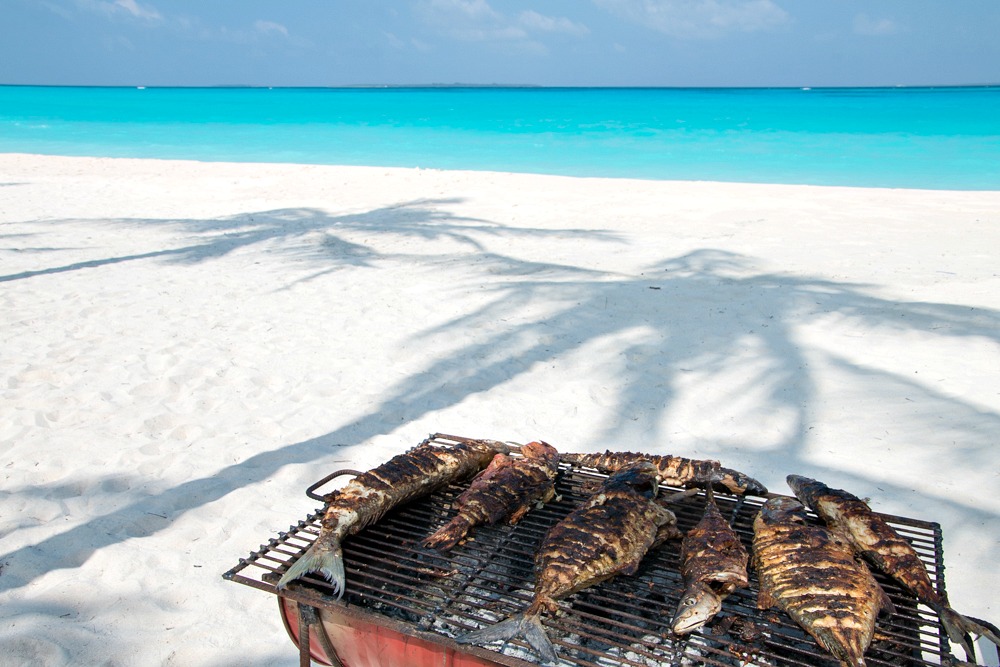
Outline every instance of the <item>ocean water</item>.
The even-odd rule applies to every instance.
[[[845,89],[614,89],[514,88],[354,88],[350,89],[230,88],[97,88],[0,86],[0,152],[232,161],[285,162],[507,171],[581,176],[1000,191],[1000,87]]]

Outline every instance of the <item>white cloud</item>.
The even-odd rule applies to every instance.
[[[458,17],[462,17],[468,20],[474,21],[493,20],[500,19],[501,15],[494,10],[485,0],[426,0],[423,4],[425,8],[431,12]]]
[[[437,32],[461,41],[486,43],[493,42],[512,52],[541,54],[547,51],[545,46],[535,39],[533,35],[559,33],[581,36],[589,33],[589,29],[583,25],[561,17],[551,17],[529,10],[522,12],[516,17],[509,17],[496,10],[485,0],[424,0],[417,5],[420,17]]]
[[[139,19],[147,21],[162,21],[162,15],[150,5],[141,4],[135,0],[76,0],[77,6],[86,10],[105,14],[110,17],[127,15]]]
[[[62,5],[44,0],[39,0],[39,5],[57,15],[65,19],[72,19],[74,16],[73,12]]]
[[[582,36],[589,34],[590,30],[585,25],[573,22],[567,18],[563,17],[556,18],[542,15],[532,10],[528,10],[521,13],[519,17],[520,24],[529,30],[544,32],[555,32],[568,34],[576,36]]]
[[[622,17],[673,37],[682,38],[711,38],[734,32],[752,32],[771,29],[786,23],[790,20],[788,14],[772,0],[594,0],[595,4]]]
[[[411,38],[410,42],[416,51],[424,53],[432,51],[433,49],[432,45],[424,41],[420,40],[416,38]]]
[[[871,17],[864,13],[855,16],[853,28],[854,32],[859,35],[870,36],[881,36],[894,34],[899,32],[899,27],[893,20],[884,18],[876,19]]]
[[[158,20],[162,18],[158,11],[151,7],[140,6],[135,0],[115,0],[115,4],[120,7],[135,17],[148,20]]]
[[[285,37],[289,36],[288,29],[283,25],[275,22],[263,20],[258,20],[253,24],[256,31],[262,34],[279,34]]]
[[[391,48],[398,50],[403,50],[406,46],[406,42],[393,33],[391,32],[383,31],[382,33],[384,38]]]
[[[451,36],[462,41],[479,42],[502,41],[513,41],[522,40],[527,38],[527,33],[522,29],[515,26],[500,26],[484,28],[471,26],[469,27],[456,27],[450,31]]]

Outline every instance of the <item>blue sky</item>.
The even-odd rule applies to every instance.
[[[72,85],[211,85],[314,86],[453,83],[570,86],[791,86],[1000,84],[1000,0],[509,0],[3,0],[0,9],[0,83]]]

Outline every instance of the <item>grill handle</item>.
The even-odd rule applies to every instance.
[[[311,485],[305,490],[305,494],[311,499],[327,503],[329,494],[325,495],[320,495],[314,492],[319,488],[337,477],[345,475],[358,476],[362,474],[361,472],[347,469],[343,469],[332,473],[324,477]]]

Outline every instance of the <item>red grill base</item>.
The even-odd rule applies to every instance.
[[[286,629],[293,642],[309,654],[311,660],[319,664],[337,667],[501,667],[498,663],[436,644],[408,634],[391,629],[380,623],[374,623],[351,617],[332,608],[312,608],[303,614],[299,611],[307,606],[283,596],[278,598],[279,609]],[[307,637],[308,645],[307,650],[302,637]]]

